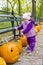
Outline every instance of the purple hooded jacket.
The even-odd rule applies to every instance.
[[[22,33],[26,35],[27,39],[29,37],[35,36],[34,26],[34,22],[31,18],[30,20],[26,22],[22,22],[22,23],[19,27],[18,25],[18,30],[19,30],[23,29]]]

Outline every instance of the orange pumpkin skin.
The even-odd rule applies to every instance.
[[[6,65],[6,64],[5,60],[1,57],[0,58],[0,65]]]
[[[1,55],[1,51],[0,52],[0,57]],[[1,45],[0,48],[1,49]]]
[[[43,25],[43,22],[40,22],[40,25]]]
[[[38,31],[35,27],[34,29],[36,36],[38,33]]]
[[[21,40],[16,40],[18,41],[11,41],[11,43],[13,43],[17,46],[19,53],[19,55],[22,51],[22,44]]]
[[[13,63],[17,61],[19,57],[18,49],[15,44],[11,43],[7,43],[9,44],[3,44],[1,47],[1,56],[4,58],[7,63]]]
[[[1,55],[1,51],[0,52],[0,57]],[[1,45],[0,48],[1,49]]]
[[[22,44],[21,40],[18,40],[16,43],[16,45],[19,51],[19,55],[22,51]]]
[[[39,25],[35,27],[39,32],[41,28],[41,26],[40,25]]]
[[[22,41],[22,46],[27,46],[27,40],[25,35],[24,35],[20,37],[21,43]]]

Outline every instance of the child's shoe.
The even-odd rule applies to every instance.
[[[30,50],[27,51],[29,55],[30,57],[31,55],[32,54]]]

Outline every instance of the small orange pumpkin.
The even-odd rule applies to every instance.
[[[39,25],[35,27],[39,32],[41,28],[41,26],[40,25]]]
[[[0,52],[0,57],[1,55],[1,50]]]
[[[19,54],[18,49],[14,43],[9,42],[8,44],[4,44],[2,45],[0,51],[1,49],[1,55],[5,60],[7,63],[13,63],[17,61],[19,57]]]
[[[6,64],[5,60],[1,57],[0,58],[0,65],[6,65]]]
[[[36,36],[38,33],[38,31],[35,27],[34,29]]]
[[[27,46],[27,39],[25,35],[24,35],[20,37],[21,43],[22,41],[22,46]]]
[[[43,25],[43,22],[40,22],[40,25]]]

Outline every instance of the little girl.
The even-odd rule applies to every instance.
[[[31,13],[27,13],[23,14],[23,21],[21,25],[17,27],[19,28],[16,28],[19,30],[23,29],[22,34],[23,34],[27,37],[27,41],[29,46],[28,49],[28,53],[29,53],[33,52],[35,45],[36,38],[34,28],[34,22],[31,18]]]

